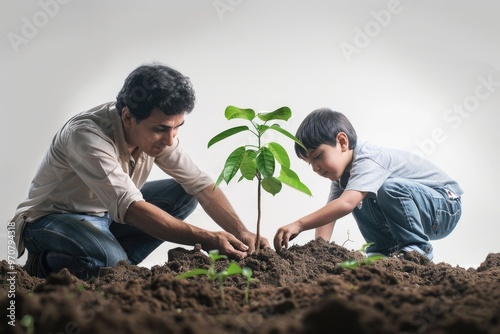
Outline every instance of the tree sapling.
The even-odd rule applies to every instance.
[[[290,169],[290,160],[287,152],[281,145],[276,142],[262,143],[263,136],[266,131],[271,130],[278,132],[302,146],[304,145],[294,136],[276,123],[268,125],[269,121],[287,121],[291,116],[291,109],[285,106],[270,112],[255,113],[253,109],[243,109],[233,106],[228,106],[225,110],[225,116],[227,120],[242,119],[250,123],[251,127],[243,125],[230,128],[213,137],[208,144],[208,149],[214,144],[231,136],[244,131],[248,131],[256,137],[257,143],[253,145],[249,144],[238,147],[228,156],[223,169],[215,184],[216,188],[224,180],[228,185],[238,171],[242,174],[238,181],[243,179],[252,180],[256,178],[258,182],[257,195],[257,234],[255,249],[259,252],[260,244],[261,198],[261,188],[273,195],[280,193],[283,183],[311,196],[309,188],[301,182],[297,174]],[[275,177],[276,161],[280,166],[280,174]]]

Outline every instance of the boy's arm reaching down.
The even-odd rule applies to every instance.
[[[321,227],[332,222],[336,221],[340,218],[348,214],[363,200],[367,193],[352,190],[348,190],[343,192],[340,197],[328,203],[318,210],[292,223],[279,228],[274,239],[274,245],[276,250],[278,251],[283,247],[288,248],[288,242],[294,238],[303,231]],[[333,232],[333,223],[331,228]]]

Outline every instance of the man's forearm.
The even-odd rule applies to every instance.
[[[197,227],[180,220],[172,216],[155,206],[149,203],[143,201],[139,201],[130,205],[125,217],[125,222],[140,229],[145,232],[159,239],[187,245],[193,245],[197,243],[208,243],[213,233]]]
[[[223,192],[218,188],[213,189],[214,185],[212,184],[202,191],[195,195],[196,198],[207,214],[221,227],[226,231],[236,236],[243,232],[247,232],[248,231],[234,210]]]

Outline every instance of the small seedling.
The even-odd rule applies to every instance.
[[[20,323],[22,327],[26,328],[26,333],[29,334],[34,333],[35,321],[32,315],[26,314],[21,318]]]
[[[357,268],[363,265],[368,265],[373,262],[385,258],[385,256],[380,254],[366,256],[366,250],[369,246],[373,244],[374,243],[367,243],[362,246],[362,248],[357,250],[359,252],[363,253],[366,257],[362,260],[360,261],[352,259],[343,262],[338,264],[340,266],[348,269],[352,269]]]
[[[346,240],[343,242],[342,247],[345,247],[345,244],[348,242],[354,242],[354,241],[350,239],[350,232],[351,231],[347,230],[347,240]]]
[[[224,309],[225,305],[225,296],[223,287],[223,283],[226,278],[233,275],[242,274],[242,268],[235,262],[231,262],[226,270],[218,272],[216,271],[215,264],[216,261],[222,259],[227,259],[227,256],[223,255],[220,255],[218,250],[212,250],[208,252],[211,263],[208,269],[201,268],[197,268],[179,275],[178,274],[177,278],[185,278],[197,276],[207,276],[209,280],[217,280],[219,287],[221,298],[221,305]]]
[[[225,110],[226,120],[241,119],[248,121],[252,126],[243,125],[230,128],[213,137],[208,143],[208,149],[214,144],[238,133],[248,131],[256,137],[257,144],[244,145],[237,148],[228,156],[223,169],[215,184],[217,188],[223,180],[228,184],[238,171],[242,174],[238,181],[243,179],[252,180],[256,178],[258,182],[257,195],[257,225],[255,249],[258,253],[260,246],[261,199],[261,188],[274,196],[282,190],[282,183],[311,196],[311,192],[307,186],[301,182],[298,176],[290,167],[290,160],[285,148],[276,142],[263,143],[263,135],[269,130],[275,131],[287,137],[306,149],[301,142],[293,135],[276,123],[268,126],[269,121],[287,121],[291,116],[291,109],[285,106],[270,112],[255,113],[253,109],[243,109],[233,106],[228,106]],[[276,162],[280,165],[280,171],[278,176],[274,177]]]
[[[241,274],[247,279],[246,283],[245,292],[245,303],[248,304],[249,302],[249,293],[250,285],[252,282],[256,282],[259,280],[257,279],[252,277],[253,272],[252,271],[250,268],[246,267],[245,266],[242,270]]]
[[[209,280],[217,280],[219,284],[219,288],[221,296],[221,306],[225,308],[225,296],[223,286],[223,282],[227,277],[235,275],[240,274],[246,278],[245,299],[245,303],[249,304],[248,303],[249,297],[249,288],[251,283],[259,280],[252,277],[252,270],[247,267],[241,267],[234,261],[229,264],[228,268],[218,273],[215,268],[215,262],[220,259],[227,259],[227,256],[223,255],[220,255],[218,250],[209,251],[209,256],[211,263],[208,269],[198,268],[192,270],[184,273],[177,276],[177,278],[187,278],[197,276],[207,276]]]

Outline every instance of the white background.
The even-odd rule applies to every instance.
[[[499,190],[498,163],[500,82],[500,27],[498,16],[500,5],[495,1],[318,1],[213,0],[141,1],[53,0],[25,1],[3,0],[0,5],[0,98],[2,111],[1,220],[7,225],[17,206],[26,196],[31,179],[54,134],[70,116],[105,102],[114,100],[126,76],[143,62],[158,61],[174,67],[191,78],[197,94],[197,105],[178,135],[194,160],[216,179],[228,154],[236,145],[248,143],[250,137],[242,135],[227,143],[219,143],[208,150],[206,144],[211,137],[230,126],[240,125],[237,121],[228,122],[222,115],[228,104],[268,112],[286,104],[292,109],[293,118],[283,126],[293,133],[307,113],[319,107],[328,107],[343,112],[350,118],[360,137],[376,144],[418,152],[439,165],[460,183],[464,190],[462,219],[455,231],[446,239],[434,242],[435,261],[468,267],[479,265],[489,252],[500,252],[497,190]],[[262,233],[271,243],[276,229],[322,206],[327,198],[329,182],[313,174],[308,166],[293,155],[293,145],[277,135],[267,139],[279,140],[291,153],[292,167],[313,192],[312,198],[287,187],[274,197],[264,193]],[[248,228],[255,230],[256,212],[256,184],[248,181],[221,186]],[[347,248],[358,249],[364,242],[351,215],[338,222],[332,240],[341,244],[350,236]],[[144,267],[165,263],[167,250],[178,245],[166,243],[143,262]],[[199,209],[187,221],[210,230],[219,228]],[[0,259],[7,259],[7,232],[2,228]],[[293,244],[303,244],[315,237],[313,231],[306,231]],[[150,179],[162,178],[161,172],[156,169]],[[24,264],[25,255],[18,262]]]

